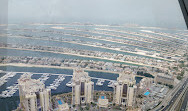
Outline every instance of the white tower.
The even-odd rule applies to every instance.
[[[136,84],[135,76],[129,72],[127,71],[128,72],[121,73],[119,77],[117,78],[117,82],[115,83],[114,92],[114,100],[113,100],[116,105],[129,106],[133,106],[135,102],[136,91],[136,87],[137,88],[135,84]]]
[[[81,69],[75,69],[73,73],[72,84],[72,101],[73,105],[78,105],[82,104],[91,103],[93,100],[94,84],[91,80],[91,78],[89,77],[87,72],[85,72]]]
[[[19,93],[20,99],[20,103],[23,110],[24,108],[24,111],[36,111],[40,110],[45,111],[49,111],[51,107],[51,90],[49,89],[45,89],[45,84],[40,81],[35,79],[31,79],[31,76],[29,75],[25,75],[25,74],[21,76],[21,77],[18,81]]]

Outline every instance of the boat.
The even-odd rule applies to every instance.
[[[46,87],[49,89],[55,89],[57,88],[53,85]]]
[[[60,81],[62,81],[66,78],[64,77],[62,77],[61,76]]]
[[[13,87],[14,86],[11,86],[7,87],[7,89],[12,89]]]
[[[101,86],[104,84],[105,80],[103,79],[98,79],[98,80],[96,84],[96,85]]]
[[[71,87],[72,87],[72,80],[67,83],[66,82],[66,86]]]
[[[113,89],[114,85],[114,81],[111,81],[108,83],[108,87],[112,87]]]

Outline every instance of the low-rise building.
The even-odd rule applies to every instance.
[[[58,105],[57,110],[58,111],[69,111],[70,110],[68,104],[63,101],[62,99],[58,99],[57,102],[57,107]]]
[[[142,89],[147,88],[151,86],[153,84],[154,80],[153,78],[144,78],[140,81],[139,86],[139,88]]]
[[[164,73],[160,73],[156,75],[155,79],[155,83],[158,83],[170,85],[174,85],[174,77],[172,75],[162,74]]]
[[[97,103],[99,107],[106,108],[108,107],[109,102],[105,95],[103,94],[99,96],[98,103]]]

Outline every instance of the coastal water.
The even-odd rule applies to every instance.
[[[132,46],[127,44],[123,44],[112,42],[100,40],[93,39],[89,38],[85,38],[77,36],[65,36],[57,33],[39,32],[33,32],[30,30],[37,29],[38,31],[47,30],[56,31],[60,31],[68,33],[88,34],[96,36],[103,36],[107,37],[118,38],[118,37],[104,35],[102,34],[95,34],[88,32],[78,32],[70,30],[64,30],[54,29],[50,28],[57,25],[49,25],[51,26],[45,25],[46,26],[40,25],[36,26],[32,25],[20,25],[9,26],[7,32],[7,34],[18,35],[20,34],[28,36],[45,37],[49,36],[50,37],[62,37],[68,39],[78,39],[82,41],[97,42],[102,44],[105,43],[113,44],[119,46],[127,46],[133,48],[137,48],[142,50],[151,51],[148,49],[137,46]],[[41,77],[42,73],[64,74],[68,75],[70,75],[65,77],[65,79],[59,86],[56,90],[52,90],[52,95],[63,93],[71,92],[71,88],[66,86],[66,83],[70,81],[73,71],[72,70],[64,69],[46,68],[26,67],[17,67],[9,66],[5,67],[1,66],[0,70],[7,71],[19,72],[21,73],[17,73],[14,77],[9,79],[6,83],[1,86],[0,87],[0,93],[5,90],[6,90],[6,88],[14,84],[19,78],[23,73],[20,72],[33,72],[32,78],[37,79]],[[110,50],[106,49],[80,45],[68,43],[50,41],[46,40],[40,40],[23,38],[17,37],[19,38],[13,38],[8,36],[8,37],[4,36],[0,37],[0,43],[21,44],[38,45],[45,46],[49,46],[62,47],[79,49],[84,50],[97,51],[115,53],[135,56],[146,57],[146,56],[139,55],[128,53]],[[93,60],[96,61],[114,62],[115,61],[104,60],[85,57],[74,56],[62,54],[58,54],[42,52],[32,51],[27,51],[7,49],[0,49],[0,56],[21,56],[44,57],[49,57],[67,59]],[[17,107],[19,103],[19,93],[18,91],[12,96],[14,97],[6,98],[0,98],[0,111],[10,111],[17,108]],[[140,32],[142,31],[140,30],[149,30],[161,32],[167,32],[173,34],[174,34],[181,31],[168,30],[164,29],[156,29],[133,27],[111,27],[110,28],[114,29],[118,29],[127,31]],[[107,73],[91,71],[87,71],[91,77],[101,78],[106,79],[112,80],[116,80],[118,76],[118,74]],[[62,25],[58,25],[64,27],[69,27],[78,28],[86,30],[95,30],[95,28],[108,28],[109,27],[87,26],[76,26]],[[113,91],[113,89],[108,87],[107,85],[109,81],[105,81],[103,86],[94,86],[95,90],[98,90]],[[45,81],[45,85],[48,86],[59,76],[55,75],[52,75]],[[28,30],[22,30],[18,31],[10,30],[12,29],[30,29]],[[136,82],[138,83],[142,78],[138,77],[136,77]],[[92,79],[92,81],[96,84],[97,80],[96,79]],[[122,63],[122,64],[133,65],[135,64]],[[1,73],[0,76],[1,77],[5,74]],[[156,35],[158,34],[154,34],[152,35]],[[115,63],[119,63],[121,62],[117,62]],[[129,40],[131,39],[126,39]]]
[[[47,68],[43,68],[25,67],[17,67],[9,66],[5,67],[1,66],[0,69],[1,70],[5,71],[20,72],[33,72],[32,78],[35,79],[37,79],[41,77],[42,73],[46,73],[61,74],[72,75],[73,71],[68,69],[61,69]],[[16,108],[18,108],[17,107],[19,103],[19,93],[18,91],[12,96],[14,97],[6,98],[0,98],[0,105],[1,103],[2,107],[0,107],[0,111],[10,111]],[[52,95],[63,93],[71,92],[72,90],[71,88],[66,86],[66,83],[70,81],[71,77],[72,76],[66,76],[64,81],[62,82],[61,83],[56,90],[52,90]],[[112,80],[116,80],[118,76],[118,74],[106,73],[103,72],[87,71],[89,75],[89,76],[99,78],[109,79]],[[23,73],[18,73],[12,78],[9,79],[7,83],[3,84],[0,88],[0,93],[5,90],[6,90],[6,88],[14,84],[19,78]],[[95,83],[94,88],[96,90],[113,91],[113,89],[107,86],[109,81],[105,81],[103,86],[96,86],[97,79],[93,79],[91,80]],[[45,81],[45,85],[48,86],[59,76],[55,75],[52,75]],[[137,84],[142,78],[136,77]],[[1,73],[0,76],[2,75]],[[39,73],[41,74],[38,74]]]
[[[129,63],[114,61],[101,59],[86,57],[81,57],[72,55],[60,54],[45,52],[28,51],[19,50],[9,49],[0,49],[0,55],[3,56],[20,56],[25,57],[25,56],[40,57],[46,57],[53,58],[68,59],[72,59],[87,60],[102,61],[106,62],[119,63],[130,65],[136,66],[140,66],[138,65]]]
[[[76,34],[90,34],[90,36],[101,36],[109,38],[112,37],[102,34],[97,34],[85,32],[80,32],[72,30],[66,30],[52,29],[53,26],[42,26],[44,27],[37,26],[33,26],[27,25],[25,26],[17,25],[15,26],[10,26],[8,32],[9,33],[13,35],[20,35],[18,34],[29,36],[43,37],[61,37],[69,39],[78,39],[82,41],[90,41],[102,43],[107,43],[114,44],[120,46],[128,46],[133,48],[137,48],[143,50],[152,50],[150,49],[146,49],[142,47],[135,46],[126,44],[122,44],[114,42],[99,40],[89,38],[79,37],[80,36],[63,35],[58,33],[46,32],[40,32],[43,30],[56,31],[69,33]],[[111,52],[126,54],[131,55],[128,53],[127,53],[115,51],[105,49],[79,45],[67,43],[63,43],[50,41],[46,40],[34,40],[23,38],[9,38],[9,34],[7,39],[7,37],[1,37],[0,40],[1,42],[5,42],[9,43],[18,44],[22,43],[34,45],[39,45],[39,44],[43,46],[54,46],[72,48],[90,50],[100,51]],[[100,27],[92,26],[94,27],[84,26],[72,26],[70,27],[83,29],[90,30],[95,30],[95,28],[106,28],[104,27]],[[28,30],[23,30],[25,31],[20,30],[16,31],[11,29],[18,29],[21,28],[30,29]],[[123,28],[123,30],[133,30],[133,29],[129,28]],[[136,32],[139,32],[139,29],[134,29],[135,33]],[[36,32],[32,32],[31,30],[34,29],[38,31]],[[119,38],[114,36],[114,37],[111,38]],[[64,27],[69,27],[67,26],[61,26]],[[121,39],[125,39],[125,38],[121,38]],[[132,55],[134,55],[134,54],[130,54]],[[35,37],[30,37],[33,38]],[[136,40],[131,40],[134,41]],[[128,39],[126,38],[128,40],[130,39]]]

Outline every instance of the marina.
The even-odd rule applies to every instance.
[[[52,82],[54,83],[50,84],[51,85],[46,87],[50,89],[56,90],[57,88],[60,84],[65,78],[64,75],[59,75],[57,79],[54,79],[56,80]]]
[[[24,72],[14,72],[14,74],[29,75],[40,75],[42,76],[38,78],[41,82],[45,83],[46,80],[50,78],[50,76],[59,76],[48,86],[45,87],[51,89],[53,90],[56,90],[59,86],[61,83],[62,82],[64,81],[67,76],[70,77],[72,77],[72,75],[64,74],[60,74],[44,73],[40,73]],[[2,91],[2,94],[1,92],[0,97],[7,98],[7,97],[11,97],[15,94],[18,89],[18,82],[16,82],[12,85],[7,87],[6,90]],[[90,77],[93,79],[97,80],[96,85],[99,86],[103,86],[105,81],[109,81],[112,82],[112,80],[108,79],[97,78],[95,77]],[[72,87],[72,78],[70,81],[66,83],[67,88],[68,87]],[[12,73],[8,72],[3,72],[9,74],[9,75]]]
[[[15,74],[20,75],[28,74],[32,76],[31,77],[34,75],[39,75],[39,78],[38,79],[44,83],[52,76],[57,76],[57,78],[48,86],[46,86],[46,87],[55,91],[64,80],[68,77],[68,78],[72,78],[72,75],[68,74],[62,74],[46,73],[42,73],[26,72],[4,72],[2,72],[7,74],[5,75],[9,75],[14,76],[11,74],[17,75]],[[0,97],[6,98],[7,97],[11,97],[17,92],[18,88],[18,83],[16,80],[16,82],[12,84],[13,85],[7,87],[5,90],[1,91]],[[108,83],[107,86],[110,88],[112,88],[115,82],[115,80],[106,79],[104,78],[92,77],[90,78],[94,81],[97,80],[95,85],[100,87],[104,85],[105,81],[109,82]],[[67,86],[65,87],[72,87],[72,79],[69,79],[71,80],[64,84],[65,85]],[[1,80],[2,78],[2,77],[0,78]],[[6,82],[5,83],[6,85]]]
[[[45,83],[45,81],[49,78],[50,74],[46,73],[48,74],[44,74],[38,79],[42,82]],[[33,73],[32,74],[33,76]]]
[[[18,89],[18,84],[17,83],[15,84],[6,88],[8,89],[4,91],[3,91],[1,95],[0,93],[0,97],[6,98],[7,97],[11,97],[15,94]]]
[[[0,97],[6,98],[7,97],[11,97],[17,92],[18,88],[18,82],[17,80],[14,84],[6,88],[6,90],[2,91],[2,94],[1,92]],[[23,73],[23,75],[31,75],[32,77],[33,73],[31,73],[25,72],[27,73]],[[4,72],[8,74],[11,72]],[[15,75],[18,73],[14,72]],[[21,74],[21,73],[20,72],[20,74]]]
[[[17,73],[10,72],[8,73],[7,73],[2,77],[0,79],[0,86],[1,86],[9,80],[10,78],[15,76],[16,74]]]
[[[73,71],[69,69],[60,69],[33,67],[23,67],[5,66],[7,67],[0,66],[1,73],[13,72],[17,74],[9,80],[0,87],[0,92],[1,96],[0,99],[0,103],[4,105],[1,109],[4,111],[7,111],[15,109],[18,106],[19,102],[19,92],[17,88],[17,81],[20,77],[22,75],[27,73],[28,74],[32,74],[32,79],[38,79],[45,80],[41,78],[47,77],[44,75],[48,75],[49,78],[46,80],[44,82],[46,86],[47,87],[54,83],[55,79],[57,79],[61,74],[65,78],[62,82],[58,83],[61,84],[56,88],[58,89],[52,89],[51,91],[53,96],[54,95],[62,93],[67,93],[72,91],[72,88],[65,85],[70,81],[71,81]],[[95,71],[88,71],[89,75],[91,76],[91,80],[94,82],[95,90],[99,91],[103,90],[107,91],[111,91],[114,90],[110,87],[108,87],[108,83],[111,81],[115,81],[119,75],[114,73],[105,72]],[[102,79],[105,80],[104,84],[101,86],[96,85],[98,79]],[[13,95],[7,95],[5,94],[12,89],[13,91],[17,90],[16,91]],[[136,77],[137,83],[143,78],[141,77]],[[2,95],[3,91],[8,91],[3,93],[6,95]],[[11,107],[8,106],[11,105]]]

